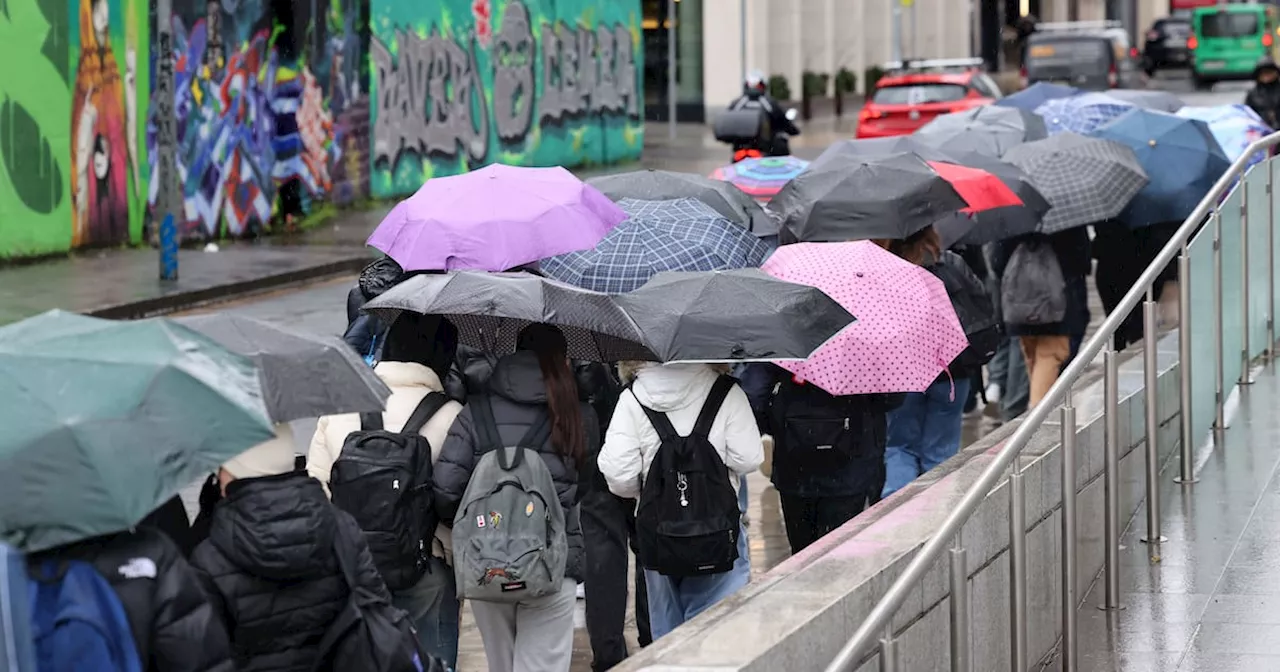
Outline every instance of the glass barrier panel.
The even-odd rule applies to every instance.
[[[1268,171],[1272,169],[1270,162],[1254,164],[1244,178],[1248,187],[1248,200],[1247,204],[1248,228],[1249,314],[1250,325],[1249,332],[1250,358],[1261,355],[1268,347],[1266,340],[1267,304],[1269,296],[1267,285],[1268,281],[1267,256],[1269,198],[1266,192]]]
[[[1213,237],[1212,227],[1205,225],[1193,239],[1189,247],[1190,263],[1191,314],[1190,318],[1192,407],[1191,412],[1193,435],[1199,442],[1209,435],[1215,416],[1214,382],[1215,378],[1214,348]]]
[[[1244,328],[1242,324],[1243,292],[1241,273],[1241,264],[1243,245],[1241,226],[1241,213],[1242,191],[1237,185],[1220,208],[1222,226],[1221,247],[1223,276],[1222,283],[1223,346],[1224,382],[1227,391],[1234,387],[1241,374],[1241,359]]]

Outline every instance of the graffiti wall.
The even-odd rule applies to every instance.
[[[256,0],[175,0],[172,30],[176,73],[177,165],[183,204],[181,231],[186,239],[265,233],[274,219],[304,213],[316,200],[352,201],[367,192],[368,107],[358,27],[362,21],[358,0],[319,0],[291,3]],[[157,159],[154,125],[147,138],[151,163]],[[152,183],[149,201],[154,204],[158,189]]]
[[[404,0],[371,0],[372,193],[380,198],[411,193],[432,175],[454,174],[491,162],[527,165],[602,163],[639,158],[643,143],[643,109],[640,7],[638,0],[440,0],[426,4]]]

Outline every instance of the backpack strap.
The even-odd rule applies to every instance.
[[[644,406],[635,395],[634,391],[628,385],[628,389],[636,399],[637,403],[644,412],[653,427],[657,433],[661,442],[665,442],[679,438],[681,438],[679,434],[675,429],[667,415]]]
[[[360,427],[361,431],[380,431],[384,429],[382,413],[362,413],[359,415],[360,421]]]
[[[491,400],[487,395],[478,395],[471,398],[468,403],[472,415],[473,423],[476,434],[477,446],[482,453],[491,450],[497,450],[503,448],[492,409]]]
[[[420,401],[402,429],[399,433],[409,435],[418,434],[425,425],[448,401],[448,397],[440,392],[430,392]]]
[[[699,436],[706,439],[709,435],[713,424],[728,394],[736,383],[735,379],[726,375],[722,375],[716,381],[706,399],[690,436]]]

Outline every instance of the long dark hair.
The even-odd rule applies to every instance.
[[[567,354],[567,342],[562,332],[554,326],[540,323],[534,323],[524,328],[519,335],[517,349],[531,351],[536,354],[547,391],[549,413],[552,421],[551,442],[563,456],[572,458],[577,464],[581,464],[586,454],[586,435],[575,377],[569,366]]]

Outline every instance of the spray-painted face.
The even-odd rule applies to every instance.
[[[109,24],[109,6],[107,0],[94,0],[92,7],[92,12],[91,19],[94,32],[100,45],[105,43]]]
[[[98,180],[102,180],[106,178],[109,168],[109,142],[106,137],[102,135],[98,135],[95,139],[92,161],[94,174]]]
[[[521,140],[530,127],[534,105],[534,40],[528,12],[523,3],[515,2],[506,6],[500,28],[494,38],[492,52],[495,56],[494,63],[494,116],[499,135],[504,141],[513,142]]]

